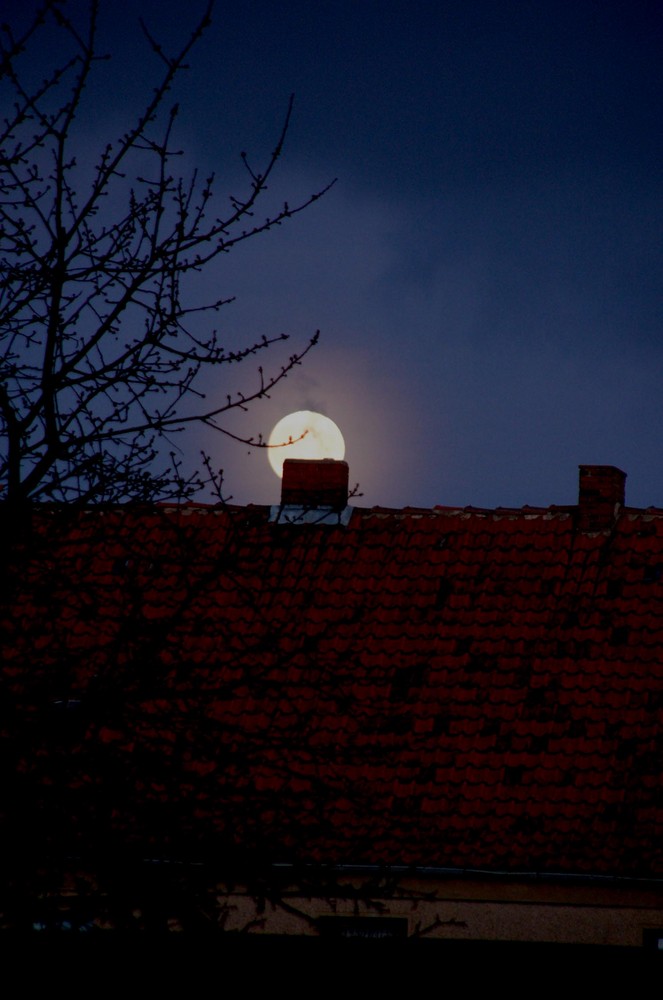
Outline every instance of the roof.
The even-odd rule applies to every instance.
[[[133,850],[156,857],[256,858],[277,862],[435,866],[496,871],[656,877],[663,875],[660,730],[663,714],[663,509],[621,507],[604,530],[582,530],[578,507],[499,509],[350,509],[341,523],[278,523],[269,507],[184,507],[35,511],[29,540],[18,532],[10,566],[13,598],[1,613],[4,653],[2,742],[16,765],[4,805],[17,847],[47,843],[49,850]]]

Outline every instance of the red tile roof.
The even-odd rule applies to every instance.
[[[623,508],[608,530],[582,531],[576,508],[354,510],[347,525],[272,523],[269,508],[190,507],[37,512],[31,541],[17,533],[1,626],[4,652],[1,737],[13,774],[3,806],[17,845],[48,842],[49,849],[121,848],[159,856],[260,857],[264,860],[415,865],[494,870],[632,876],[663,876],[663,815],[660,736],[663,717],[663,510]]]

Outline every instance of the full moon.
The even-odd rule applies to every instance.
[[[337,425],[329,418],[319,413],[308,411],[297,411],[281,419],[274,427],[269,437],[267,453],[271,465],[275,473],[281,478],[284,459],[321,459],[328,458],[338,460],[344,459],[345,445],[343,437]]]

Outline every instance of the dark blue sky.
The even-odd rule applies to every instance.
[[[212,27],[200,43],[176,95],[182,109],[177,132],[189,164],[216,171],[220,201],[239,184],[242,149],[258,164],[272,149],[291,91],[296,95],[294,118],[272,194],[293,204],[337,176],[337,185],[306,213],[221,260],[205,280],[214,294],[238,295],[222,321],[231,344],[284,331],[300,346],[320,327],[321,345],[272,397],[232,424],[233,431],[267,434],[278,418],[293,409],[319,409],[337,422],[346,438],[351,479],[360,483],[366,505],[472,504],[486,506],[576,502],[578,463],[616,464],[628,473],[627,502],[663,506],[661,280],[661,86],[663,7],[647,0],[364,2],[218,1]],[[148,0],[138,3],[103,3],[102,36],[115,62],[100,65],[99,86],[88,95],[95,112],[82,126],[88,148],[125,124],[126,111],[157,70],[136,26],[138,8],[166,47],[187,32],[202,4]],[[240,502],[275,502],[280,489],[264,454],[208,436],[187,444],[195,454],[202,443],[225,469],[228,491]],[[239,387],[232,369],[208,393]]]

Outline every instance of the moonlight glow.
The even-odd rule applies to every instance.
[[[338,460],[344,459],[345,445],[343,437],[339,429],[333,421],[324,415],[310,411],[297,411],[281,419],[274,427],[269,437],[267,454],[272,468],[278,476],[282,476],[283,461],[288,458],[299,459],[321,459],[328,458]]]

